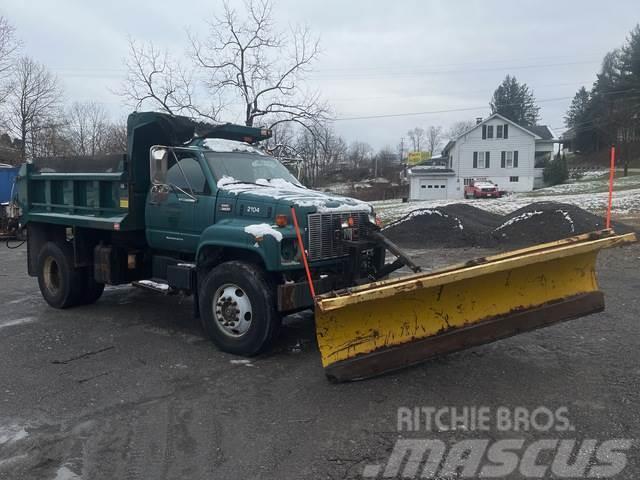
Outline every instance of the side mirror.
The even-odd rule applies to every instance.
[[[155,146],[150,148],[150,174],[152,185],[166,185],[167,170],[168,154],[169,152],[167,148]]]

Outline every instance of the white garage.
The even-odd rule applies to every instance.
[[[410,181],[410,200],[417,200],[421,201],[428,200],[443,200],[449,198],[450,193],[449,190],[455,188],[454,172],[450,169],[434,167],[419,166],[413,168],[408,172]]]

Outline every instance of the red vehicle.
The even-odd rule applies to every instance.
[[[464,190],[464,198],[499,198],[501,195],[497,185],[490,181],[486,180],[472,180],[469,185],[465,185]]]

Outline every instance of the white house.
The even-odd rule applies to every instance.
[[[448,158],[448,169],[435,172],[433,167],[414,166],[409,172],[410,182],[410,199],[415,200],[444,199],[464,198],[464,185],[469,183],[474,179],[488,180],[498,185],[500,190],[515,192],[530,191],[541,185],[544,162],[552,158],[555,138],[547,126],[523,127],[499,114],[494,114],[484,120],[478,119],[476,125],[448,143],[443,151],[443,156]]]

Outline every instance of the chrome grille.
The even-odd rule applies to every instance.
[[[367,220],[367,212],[340,212],[338,213],[316,213],[308,215],[308,255],[310,261],[322,260],[334,258],[342,256],[348,253],[344,247],[342,240],[341,224],[347,221],[349,217],[353,218],[354,223],[353,228],[353,240],[358,240],[362,227]]]

